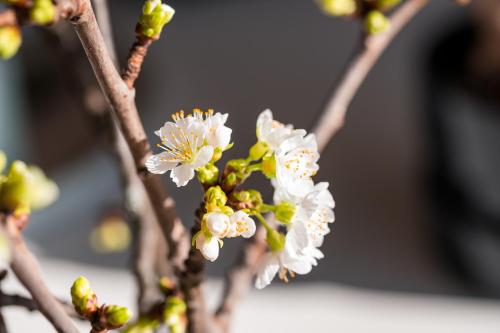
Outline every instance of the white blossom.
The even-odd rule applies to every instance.
[[[205,145],[205,139],[207,135],[208,129],[206,125],[198,119],[190,115],[186,117],[182,112],[174,114],[173,118],[174,122],[166,122],[162,128],[154,133],[161,138],[161,144],[157,145],[165,151],[150,157],[146,162],[146,167],[152,173],[161,174],[171,170],[171,177],[178,187],[186,185],[194,176],[195,170],[206,165],[212,158],[214,151],[214,147],[209,145]]]
[[[285,125],[273,119],[273,115],[271,110],[267,109],[258,116],[256,130],[258,140],[267,144],[270,151],[272,152],[276,151],[281,144],[287,139],[295,135],[302,136],[306,135],[304,130],[294,130],[292,125]]]
[[[307,190],[311,187],[312,182],[311,178],[316,174],[319,168],[317,162],[319,158],[319,154],[316,141],[314,134],[310,134],[306,136],[295,135],[282,142],[276,152],[276,186],[282,191],[291,196],[303,196]]]
[[[288,273],[292,278],[296,274],[304,275],[309,273],[312,269],[312,267],[317,265],[317,261],[323,258],[324,256],[322,252],[316,248],[311,246],[303,249],[301,254],[297,256],[297,251],[293,249],[294,243],[290,238],[291,237],[290,233],[287,233],[284,250],[277,252],[269,252],[266,256],[258,271],[255,286],[258,289],[262,289],[271,283],[278,272],[281,280],[288,282]]]
[[[196,235],[195,244],[196,242],[196,248],[200,250],[205,258],[211,261],[217,259],[219,251],[219,247],[222,243],[222,238],[232,238],[241,236],[245,238],[251,237],[255,234],[256,228],[254,220],[246,213],[240,210],[235,212],[230,216],[227,215],[221,212],[211,212],[204,215],[204,224],[206,228],[206,232],[202,226],[202,231]],[[217,249],[214,248],[217,244]]]
[[[200,110],[195,110],[194,116],[204,123],[207,128],[207,134],[205,139],[209,145],[215,148],[219,148],[223,150],[227,148],[230,143],[232,131],[229,127],[225,126],[228,116],[228,114],[214,113],[210,108],[209,111],[203,114]]]

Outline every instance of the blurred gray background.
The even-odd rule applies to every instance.
[[[330,182],[337,205],[335,224],[323,247],[326,257],[313,272],[297,281],[333,281],[357,286],[419,292],[465,294],[470,293],[446,267],[434,247],[424,186],[426,150],[424,142],[428,129],[422,120],[425,103],[424,61],[432,42],[449,28],[468,17],[470,9],[456,6],[450,1],[434,1],[410,24],[388,49],[363,85],[350,108],[345,128],[336,136],[321,157],[318,179]],[[225,0],[169,1],[177,12],[173,23],[167,26],[160,41],[153,45],[138,82],[137,93],[139,110],[152,140],[154,131],[176,111],[210,107],[219,112],[230,114],[229,122],[236,145],[226,156],[233,157],[244,155],[255,139],[255,119],[264,108],[271,108],[277,119],[306,129],[312,126],[330,89],[359,39],[360,23],[324,16],[310,0]],[[94,125],[65,94],[73,88],[61,78],[68,69],[53,52],[52,38],[40,30],[32,29],[25,33],[24,47],[14,60],[0,65],[0,91],[0,149],[6,150],[10,156],[41,164],[60,185],[62,195],[59,201],[47,210],[35,214],[26,234],[38,250],[51,256],[99,265],[127,266],[128,254],[103,255],[94,252],[89,245],[89,234],[105,210],[120,203],[119,174],[113,160],[95,137]],[[124,60],[132,42],[135,21],[142,2],[111,0],[111,12],[120,59]],[[178,211],[188,226],[201,197],[201,190],[194,182],[179,190],[165,176],[165,182],[177,201]],[[231,240],[226,243],[217,263],[207,265],[211,275],[222,275],[238,253],[240,242]],[[68,43],[81,62],[76,70],[86,72],[91,81],[91,72],[78,45]],[[50,103],[36,102],[50,98],[56,102]]]

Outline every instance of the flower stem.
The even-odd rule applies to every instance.
[[[276,206],[263,203],[260,207],[261,207],[260,212],[264,213],[269,212],[274,212],[276,208]]]
[[[270,226],[262,215],[263,214],[257,213],[256,212],[255,216],[264,227],[267,230],[272,230],[272,227]]]

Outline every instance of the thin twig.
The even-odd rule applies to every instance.
[[[135,168],[147,191],[157,217],[160,222],[163,233],[169,246],[169,256],[176,268],[182,268],[183,262],[188,252],[190,243],[185,229],[176,214],[174,200],[168,195],[163,186],[160,177],[148,173],[145,167],[145,162],[152,153],[135,104],[135,93],[133,89],[129,89],[120,76],[112,61],[99,28],[89,0],[79,0],[81,11],[71,13],[74,15],[66,16],[73,24],[88,57],[100,86],[116,116],[128,147],[133,155]],[[58,0],[66,4],[69,0]]]
[[[223,332],[228,332],[230,327],[231,321],[234,311],[238,304],[245,296],[248,292],[251,285],[252,279],[256,272],[260,262],[266,249],[266,244],[264,240],[265,236],[265,229],[260,225],[254,237],[248,240],[236,264],[227,274],[221,304],[217,310],[215,316],[215,321]]]
[[[78,330],[71,319],[57,300],[48,289],[42,277],[42,273],[39,268],[38,262],[25,245],[23,238],[11,217],[1,217],[4,231],[8,237],[13,247],[11,265],[12,270],[19,280],[31,294],[39,310],[51,323],[58,332],[65,333],[78,333]]]
[[[321,115],[316,123],[313,131],[316,135],[319,148],[323,149],[332,137],[340,130],[344,123],[347,109],[356,93],[368,74],[375,64],[383,52],[394,38],[430,0],[406,0],[395,12],[391,17],[391,28],[385,33],[378,35],[368,36],[364,38],[358,51],[345,68],[329,99],[326,104]]]

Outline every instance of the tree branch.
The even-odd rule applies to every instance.
[[[69,12],[73,14],[64,16],[72,22],[88,57],[100,86],[120,125],[121,131],[130,150],[134,161],[135,168],[146,189],[166,240],[169,247],[169,256],[175,267],[182,268],[183,261],[187,254],[190,245],[185,229],[175,212],[175,201],[166,193],[159,176],[148,173],[145,167],[145,162],[152,153],[135,104],[135,93],[133,89],[129,89],[120,76],[112,61],[99,28],[89,0],[73,0],[81,4],[79,12]],[[59,4],[65,6],[71,0],[60,0]]]
[[[158,286],[159,275],[156,271],[156,256],[158,247],[165,248],[165,239],[161,235],[153,208],[143,185],[136,172],[133,158],[123,136],[118,127],[116,120],[107,109],[105,114],[100,116],[110,118],[105,122],[108,126],[106,130],[110,133],[113,139],[113,152],[121,167],[122,173],[122,180],[125,197],[125,207],[128,217],[137,230],[134,234],[133,263],[133,269],[138,287],[138,298],[139,314],[143,315],[149,312],[151,308],[164,298]],[[107,0],[94,0],[98,23],[103,33],[104,39],[114,63],[117,65],[117,58],[111,27]],[[166,254],[160,260],[167,261]]]
[[[394,38],[430,0],[407,0],[399,7],[391,17],[391,26],[389,31],[379,35],[367,36],[364,38],[359,49],[356,54],[348,64],[335,87],[331,96],[328,100],[313,130],[316,135],[319,148],[323,149],[332,137],[340,130],[344,123],[347,110],[354,96],[370,71],[386,48]]]
[[[11,217],[1,216],[2,228],[9,239],[13,247],[11,263],[11,269],[20,281],[32,295],[33,299],[39,310],[52,324],[57,331],[63,333],[78,333],[78,330],[61,305],[51,293],[42,278],[42,274],[35,258],[29,251],[15,223]]]
[[[415,15],[427,4],[430,0],[408,0],[399,7],[391,17],[391,29],[384,34],[365,37],[361,48],[349,63],[322,113],[313,130],[317,137],[319,151],[323,150],[331,138],[343,125],[347,109],[355,94],[369,72],[383,52],[394,38]],[[248,291],[252,279],[256,272],[266,248],[263,235],[259,235],[247,243],[243,250],[237,263],[227,274],[222,302],[215,315],[216,322],[224,332],[229,332],[230,323],[237,305]]]

